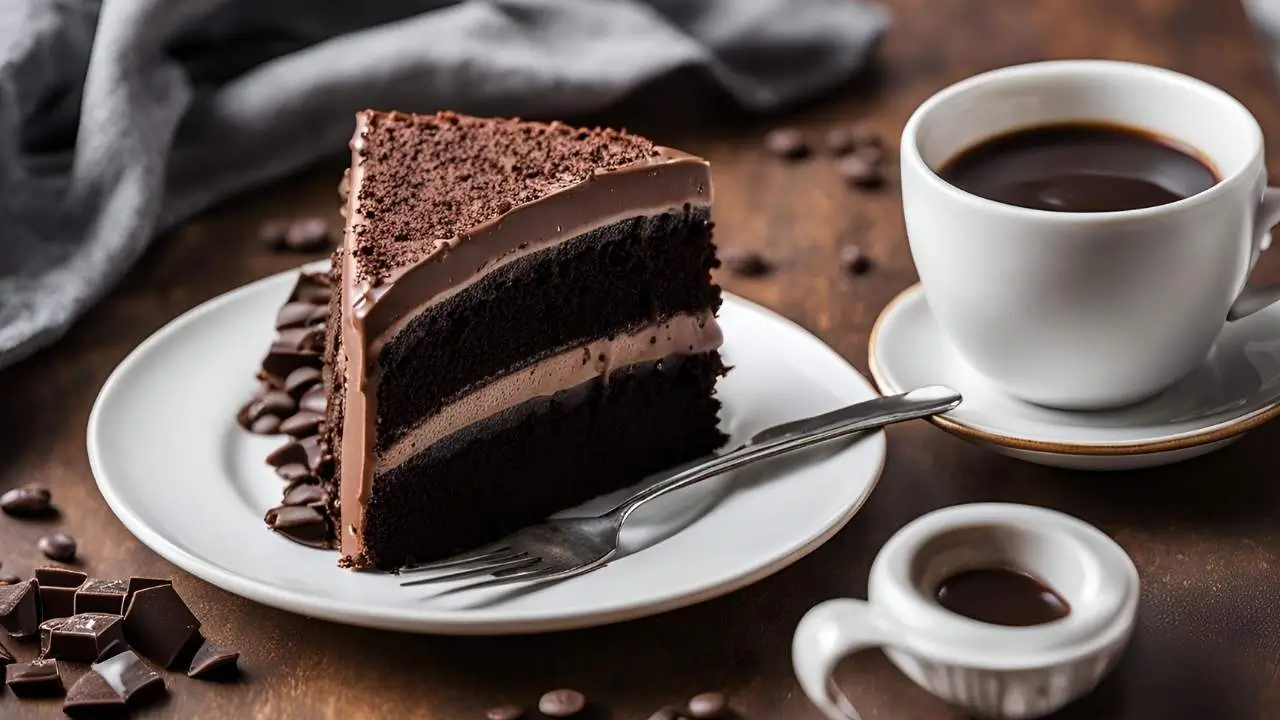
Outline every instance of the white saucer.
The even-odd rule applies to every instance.
[[[1167,464],[1202,455],[1229,444],[1248,431],[1280,413],[1280,306],[1274,306],[1246,319],[1227,325],[1206,362],[1190,375],[1155,398],[1123,409],[1093,412],[1067,412],[1029,404],[1006,395],[966,363],[937,326],[921,286],[916,285],[903,292],[884,308],[872,331],[869,348],[871,373],[885,395],[926,384],[944,384],[958,390],[965,400],[956,410],[930,419],[939,427],[1001,453],[1033,462],[1060,467],[1095,470],[1133,469]]]
[[[530,592],[505,589],[437,596],[448,585],[401,589],[395,576],[339,570],[336,553],[301,547],[269,531],[262,520],[265,510],[279,503],[283,486],[263,459],[282,439],[248,435],[233,420],[237,408],[254,390],[253,374],[273,336],[273,319],[297,277],[290,271],[235,290],[184,314],[143,343],[114,371],[98,397],[88,424],[88,453],[100,490],[114,512],[140,540],[168,560],[208,582],[261,603],[337,622],[406,631],[452,634],[523,633],[582,627],[654,614],[715,597],[765,577],[813,551],[848,522],[872,492],[886,456],[883,432],[704,482],[645,507],[628,522],[623,539],[630,554],[592,574]],[[737,442],[765,427],[877,396],[872,386],[835,352],[788,320],[736,297],[726,296],[720,319],[726,338],[724,360],[735,369],[719,385],[724,426]]]

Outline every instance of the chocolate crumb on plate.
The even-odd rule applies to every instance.
[[[54,660],[37,660],[27,663],[14,663],[5,667],[5,683],[16,696],[22,698],[51,697],[62,695],[65,691],[58,662]]]
[[[0,625],[11,635],[17,637],[28,637],[38,632],[41,619],[38,586],[32,581],[28,580],[0,587]]]
[[[50,628],[50,637],[46,645],[42,631],[42,656],[71,662],[88,663],[95,662],[111,644],[124,640],[122,618],[117,614],[98,613],[84,613],[67,618],[54,620],[55,626]]]
[[[62,708],[65,714],[74,718],[90,718],[109,717],[119,713],[124,709],[126,702],[104,678],[95,672],[90,671],[81,676],[67,692]]]
[[[241,653],[237,651],[226,649],[202,638],[187,671],[188,676],[196,679],[211,680],[229,679],[238,672],[237,662]]]
[[[688,709],[693,718],[700,720],[711,720],[722,717],[728,708],[726,696],[720,692],[711,691],[698,694],[689,700]]]
[[[847,272],[854,275],[859,275],[863,274],[869,270],[871,264],[869,258],[859,246],[851,244],[847,244],[842,247],[840,251],[840,263],[843,269]]]
[[[70,563],[76,559],[77,545],[75,539],[68,534],[60,531],[52,531],[42,536],[38,541],[38,547],[45,556],[54,561]]]
[[[567,718],[572,717],[582,711],[585,707],[586,702],[584,694],[568,688],[550,691],[541,696],[538,703],[538,711],[552,718]]]
[[[127,649],[109,658],[95,663],[91,666],[92,672],[100,675],[115,692],[127,703],[136,698],[141,699],[153,692],[157,693],[163,690],[165,686],[163,679],[132,650]]]
[[[769,132],[765,135],[764,142],[765,147],[768,152],[778,157],[792,160],[801,158],[809,154],[809,147],[802,133],[794,128],[779,128]]]
[[[772,270],[772,266],[763,255],[756,251],[738,247],[728,247],[719,249],[719,256],[725,267],[734,274],[746,277],[758,277],[767,274]]]
[[[0,510],[11,516],[25,518],[41,517],[51,514],[51,494],[48,489],[37,485],[29,485],[8,490],[0,496]]]
[[[35,570],[35,580],[39,589],[39,596],[43,619],[47,620],[52,618],[69,617],[75,614],[75,596],[77,589],[89,579],[86,573],[57,567],[43,567]]]
[[[514,705],[505,705],[503,706],[495,707],[488,710],[485,715],[485,720],[520,720],[524,714],[524,708]]]
[[[126,639],[131,647],[149,659],[166,668],[172,667],[182,654],[199,636],[200,623],[185,604],[171,584],[139,590],[134,594],[124,617],[124,630]]]

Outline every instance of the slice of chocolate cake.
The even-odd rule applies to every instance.
[[[333,297],[325,341],[325,411],[319,447],[334,449],[328,509],[345,566],[389,570],[454,554],[708,452],[722,445],[714,383],[725,372],[718,353],[722,338],[714,316],[722,298],[710,275],[717,263],[710,219],[711,185],[708,162],[622,132],[507,120],[478,119],[449,113],[427,116],[367,111],[358,114],[350,168],[343,182],[345,236],[332,264]]]

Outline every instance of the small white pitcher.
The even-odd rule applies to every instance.
[[[929,692],[982,718],[1031,718],[1049,714],[1094,688],[1116,663],[1132,633],[1140,593],[1136,567],[1124,550],[1098,529],[1071,516],[1047,509],[1015,504],[986,503],[955,506],[926,514],[903,527],[886,543],[871,566],[867,601],[836,598],[813,607],[799,623],[793,639],[793,663],[798,680],[811,701],[831,720],[858,720],[859,715],[831,678],[838,661],[854,652],[878,646],[903,673]],[[1043,581],[1067,601],[1071,611],[1061,619],[1031,627],[1008,627],[979,622],[946,610],[934,599],[938,584],[965,570],[994,568],[1022,571]]]

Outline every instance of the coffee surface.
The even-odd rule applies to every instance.
[[[950,611],[982,622],[998,625],[1023,627],[1043,624],[1065,617],[1070,611],[1068,603],[1052,589],[1029,575],[1016,571],[996,568],[967,570],[954,575],[945,580],[937,587],[935,595],[940,605]]]
[[[938,174],[950,184],[975,195],[1006,204],[1041,210],[1079,213],[1120,211],[1159,206],[1198,194],[1217,183],[1215,171],[1191,152],[1166,139],[1142,130],[1117,125],[1088,123],[1068,123],[1032,127],[993,137],[957,154],[943,165]]]

